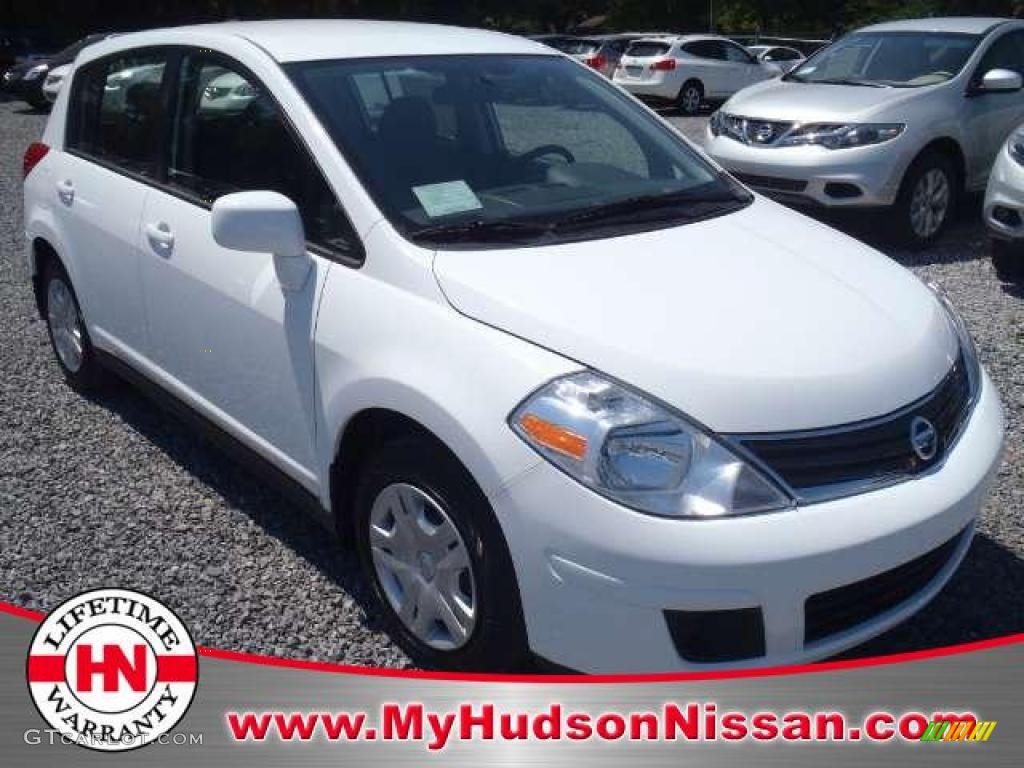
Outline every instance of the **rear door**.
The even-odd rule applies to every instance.
[[[137,243],[141,216],[149,188],[158,171],[163,119],[166,113],[168,54],[160,50],[140,50],[120,53],[85,65],[76,75],[69,110],[64,152],[55,171],[54,203],[66,226],[73,282],[94,342],[109,351],[120,351],[123,357],[146,353],[146,318],[139,276]]]
[[[168,379],[168,384],[195,407],[313,491],[317,490],[313,447],[315,435],[313,333],[318,296],[331,263],[351,257],[357,241],[321,171],[267,89],[240,64],[219,55],[195,51],[181,57],[173,100],[175,117],[169,145],[165,188],[152,190],[145,204],[140,237],[142,277],[150,318],[153,357]],[[309,273],[299,289],[285,289],[277,275],[278,261],[272,254],[229,250],[218,245],[212,238],[210,205],[221,195],[245,190],[273,190],[288,196],[301,211],[307,238]]]
[[[681,62],[681,68],[685,74],[683,79],[697,78],[702,82],[706,97],[717,98],[731,94],[734,90],[735,75],[730,72],[730,68],[725,59],[725,53],[719,41],[709,39],[690,42],[683,45],[682,50],[691,56]]]

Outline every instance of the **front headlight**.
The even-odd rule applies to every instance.
[[[723,132],[723,123],[724,117],[721,110],[713,112],[709,120],[709,128],[713,136],[720,136]]]
[[[547,460],[590,489],[628,507],[654,515],[687,518],[710,518],[766,512],[793,507],[793,500],[775,484],[706,431],[639,394],[592,372],[581,372],[555,380],[532,395],[511,414],[509,422],[514,431]]]
[[[36,80],[48,71],[49,66],[45,64],[41,64],[31,68],[26,73],[24,77],[25,81],[32,80]]]
[[[1011,158],[1019,164],[1024,165],[1024,131],[1016,131],[1010,138],[1007,143],[1007,150]]]
[[[777,142],[777,146],[797,146],[818,145],[830,149],[848,148],[882,143],[897,138],[904,130],[905,126],[901,124],[809,124],[798,127]]]
[[[978,393],[981,381],[981,366],[976,347],[964,320],[946,292],[936,283],[929,281],[925,283],[936,296],[945,310],[954,331],[958,338],[960,348],[967,372],[972,401]]]

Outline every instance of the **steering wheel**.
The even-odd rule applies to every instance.
[[[557,155],[565,159],[567,163],[572,164],[576,162],[576,159],[572,152],[563,146],[554,144],[548,144],[539,146],[517,157],[516,160],[522,163],[527,163],[547,155]]]

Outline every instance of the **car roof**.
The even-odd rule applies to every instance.
[[[947,33],[984,34],[996,26],[1013,21],[1012,19],[996,17],[939,17],[886,22],[877,24],[862,28],[857,31],[886,32],[913,31]]]
[[[220,37],[247,40],[264,50],[278,62],[389,56],[482,54],[525,54],[558,55],[557,51],[541,43],[519,36],[470,28],[406,22],[336,19],[306,19],[226,22],[167,28],[122,35],[111,41],[98,44],[106,52],[144,45],[189,44],[198,33],[206,39]]]
[[[729,39],[718,35],[700,34],[674,34],[670,35],[651,35],[642,37],[633,41],[634,43],[649,42],[669,43],[672,44],[692,42],[702,40],[724,40]]]

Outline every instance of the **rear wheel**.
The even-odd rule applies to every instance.
[[[1024,279],[1024,247],[1018,244],[1009,241],[993,238],[991,242],[991,251],[992,263],[999,278],[1008,281],[1015,281]]]
[[[43,291],[44,313],[49,337],[58,363],[65,378],[75,390],[88,391],[95,389],[102,381],[102,371],[96,359],[80,309],[77,299],[66,272],[57,262],[49,260],[43,270]]]
[[[686,115],[697,115],[703,102],[704,95],[703,88],[700,82],[695,80],[685,82],[680,91],[677,98],[677,105],[680,111]]]
[[[463,467],[442,447],[428,438],[409,438],[383,445],[366,461],[367,470],[359,484],[356,501],[356,545],[364,571],[382,608],[393,638],[417,664],[431,668],[488,671],[508,671],[518,669],[527,655],[527,643],[514,569],[503,536],[487,500]]]
[[[958,178],[953,162],[944,154],[937,152],[927,152],[913,162],[905,175],[897,200],[895,211],[897,231],[906,246],[917,249],[927,247],[936,241],[954,214],[958,195]]]

